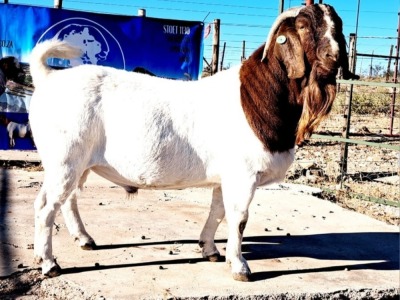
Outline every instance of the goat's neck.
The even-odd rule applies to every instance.
[[[283,152],[293,148],[295,144],[297,127],[302,111],[302,103],[298,103],[298,99],[300,99],[301,85],[300,81],[293,80],[289,80],[277,61],[269,61],[267,66],[255,54],[254,57],[250,57],[242,66],[240,72],[241,85],[240,89],[241,97],[241,104],[248,122],[255,134],[263,144],[266,149],[272,152]]]

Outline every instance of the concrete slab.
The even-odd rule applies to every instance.
[[[91,174],[79,201],[80,211],[88,232],[95,238],[100,249],[93,251],[83,251],[70,238],[61,215],[57,216],[53,240],[53,252],[64,272],[63,276],[44,280],[42,284],[57,299],[76,299],[76,293],[61,297],[62,290],[55,287],[62,284],[79,287],[82,291],[82,298],[91,299],[229,299],[336,299],[340,297],[359,299],[366,295],[379,295],[380,299],[398,299],[400,283],[399,260],[399,228],[342,208],[336,205],[288,187],[257,190],[251,209],[243,246],[243,252],[253,272],[253,281],[248,283],[234,281],[231,277],[229,267],[223,262],[210,263],[202,260],[197,241],[208,212],[212,192],[207,189],[193,189],[174,191],[140,191],[138,196],[133,199],[127,199],[122,188]],[[22,270],[33,268],[33,203],[43,177],[43,172],[27,172],[19,169],[3,171],[0,224],[1,253],[0,258],[0,277]],[[224,221],[217,232],[218,247],[223,255],[226,242],[227,227]]]
[[[380,182],[393,185],[399,185],[400,181],[400,176],[396,175],[394,176],[384,177],[375,179],[374,181]]]
[[[0,150],[0,160],[24,161],[31,162],[39,162],[40,158],[37,152],[38,151],[29,151],[9,150]]]

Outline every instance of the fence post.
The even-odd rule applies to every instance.
[[[400,11],[398,14],[398,27],[397,31],[398,35],[396,49],[396,54],[394,66],[394,72],[393,79],[394,83],[398,83],[398,75],[399,61],[398,63],[399,58],[399,54],[400,48],[399,50],[400,44]],[[390,135],[394,134],[393,133],[393,129],[395,113],[396,92],[396,88],[394,86],[393,91],[391,105],[391,110],[390,129]]]
[[[220,66],[220,71],[224,70],[223,69],[223,67],[225,52],[226,46],[226,42],[224,42],[222,54]]]
[[[281,14],[284,10],[284,0],[280,0],[279,3],[279,14]]]
[[[218,71],[219,52],[220,38],[220,19],[214,19],[214,26],[213,45],[212,65],[212,75],[216,74]]]
[[[61,9],[62,9],[62,0],[54,0],[54,8]]]
[[[342,137],[348,139],[349,137],[350,127],[352,99],[353,91],[353,84],[350,84],[346,91],[346,97],[345,101],[343,118],[344,124],[343,122]],[[341,149],[340,167],[341,171],[340,178],[340,188],[344,187],[343,186],[343,180],[347,173],[348,148],[349,144],[347,143],[343,143]],[[354,33],[350,34],[349,61],[349,70],[355,74],[355,58],[356,54],[355,51],[355,47],[356,37]]]
[[[370,68],[369,77],[372,78],[372,77],[373,73],[372,75],[373,69],[373,63],[374,51],[372,51],[371,59],[370,64]]]
[[[389,82],[390,74],[391,66],[391,62],[393,61],[391,61],[393,53],[393,45],[391,45],[389,54],[388,65],[386,75],[386,82]]]
[[[243,39],[242,46],[242,55],[241,60],[242,62],[246,60],[245,52],[246,44],[246,43]]]

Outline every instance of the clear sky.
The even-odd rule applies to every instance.
[[[240,63],[243,41],[246,41],[245,55],[248,56],[265,41],[267,35],[271,25],[278,14],[279,0],[247,1],[237,0],[107,0],[63,0],[63,7],[66,9],[113,14],[136,15],[139,8],[145,8],[148,17],[184,20],[204,21],[206,25],[217,19],[221,19],[221,48],[220,52],[222,55],[222,45],[226,42],[224,66],[232,66]],[[396,45],[397,31],[399,16],[400,0],[324,0],[323,2],[334,6],[344,23],[344,33],[347,39],[350,33],[356,33],[357,13],[359,2],[358,35],[357,52],[362,53],[388,55],[390,50],[390,45]],[[9,0],[9,4],[24,4],[28,5],[34,2],[38,6],[53,7],[54,0]],[[204,42],[204,57],[211,63],[212,47],[212,33]],[[358,71],[368,69],[371,62],[371,58],[359,58],[357,65]],[[304,0],[284,0],[285,9],[303,4]],[[387,66],[387,60],[375,58],[372,64]]]

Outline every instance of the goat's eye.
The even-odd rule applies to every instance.
[[[297,30],[303,32],[301,31],[306,31],[308,29],[309,25],[309,24],[308,20],[302,17],[299,17],[296,21],[295,26]]]
[[[297,26],[297,30],[304,31],[306,28],[305,24],[303,23],[299,23]]]

